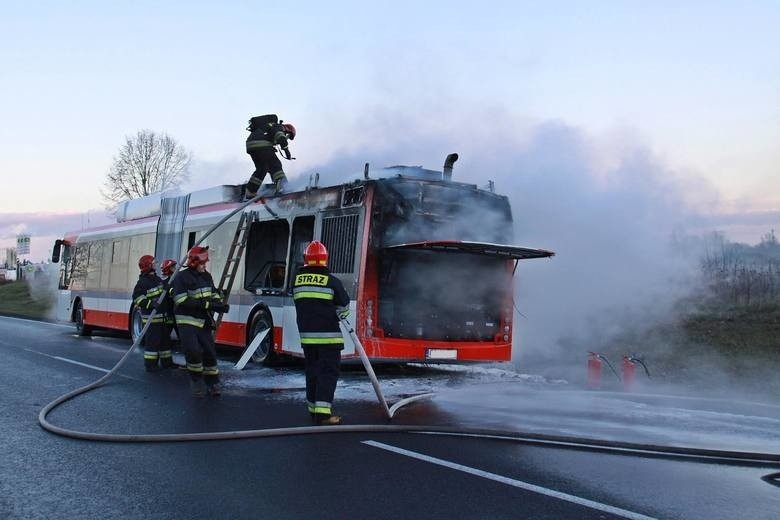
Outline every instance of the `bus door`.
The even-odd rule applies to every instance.
[[[252,294],[252,308],[265,307],[270,311],[274,328],[284,327],[286,310],[284,302],[286,297],[285,284],[287,277],[287,259],[290,234],[290,227],[288,221],[284,219],[275,219],[253,222],[250,226],[244,258],[244,289]]]
[[[297,325],[297,317],[292,293],[294,277],[303,265],[303,254],[306,247],[314,238],[315,216],[297,216],[293,221],[292,232],[290,238],[289,255],[287,261],[288,266],[284,301],[285,313],[284,321],[283,344],[286,350],[302,354],[303,353],[300,343],[300,338]]]
[[[70,321],[71,303],[70,281],[72,273],[71,264],[72,247],[69,241],[57,239],[55,242],[52,255],[52,263],[59,264],[59,271],[58,288],[55,313],[55,319],[62,321]]]

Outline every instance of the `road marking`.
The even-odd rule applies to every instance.
[[[456,463],[374,441],[368,440],[361,443],[419,460],[456,470],[536,493],[566,501],[593,509],[634,520],[656,520],[655,518],[605,504],[539,486]]]
[[[102,372],[107,373],[111,371],[106,369],[105,369],[88,364],[62,357],[58,356],[49,356],[55,359],[69,363],[88,368]]]
[[[23,348],[22,350],[40,355],[61,361],[106,373],[110,372],[110,370],[73,360],[68,358],[64,358],[59,356],[55,356],[31,349],[27,348]],[[140,382],[145,382],[142,380],[134,377],[119,373],[113,375],[120,377]],[[0,343],[4,343],[1,340]]]

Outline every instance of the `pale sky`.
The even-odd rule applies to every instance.
[[[554,121],[579,129],[607,156],[625,140],[639,142],[670,170],[706,181],[719,195],[711,213],[780,212],[780,193],[777,182],[780,152],[780,2],[453,2],[162,2],[44,1],[0,3],[0,174],[4,187],[0,194],[0,246],[7,246],[17,230],[32,229],[26,220],[39,213],[78,214],[101,207],[100,186],[123,137],[143,128],[167,132],[195,154],[192,186],[245,182],[253,169],[244,149],[246,119],[270,111],[295,124],[299,132],[293,150],[298,159],[285,165],[290,177],[306,174],[346,153],[357,157],[362,148],[393,150],[394,163],[419,164],[423,159],[401,146],[399,136],[424,129],[427,143],[440,130],[443,150],[459,138],[489,138],[507,128],[492,125],[493,117],[517,122],[517,128]]]

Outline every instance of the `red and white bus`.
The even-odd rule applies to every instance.
[[[302,264],[302,251],[311,240],[319,239],[328,247],[330,271],[341,279],[350,296],[355,329],[370,359],[381,362],[509,361],[511,357],[513,324],[513,274],[518,260],[553,256],[551,251],[512,246],[512,214],[507,197],[473,185],[451,181],[451,163],[442,172],[413,167],[394,167],[380,170],[381,178],[364,177],[348,183],[326,187],[310,182],[308,188],[249,205],[211,234],[202,245],[210,246],[209,270],[218,282],[242,213],[247,213],[246,251],[240,261],[229,298],[230,310],[224,317],[215,337],[218,344],[242,348],[267,327],[272,329],[255,355],[254,361],[269,363],[279,355],[302,356],[291,289],[292,276]],[[137,259],[145,254],[178,259],[214,224],[240,205],[241,186],[220,186],[177,197],[148,196],[121,204],[116,224],[68,233],[55,243],[53,261],[60,263],[58,318],[75,322],[80,335],[88,335],[97,328],[114,329],[139,334],[140,318],[132,305],[131,294],[138,277]],[[347,341],[344,358],[358,355]]]

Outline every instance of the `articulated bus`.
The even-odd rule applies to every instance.
[[[370,359],[379,362],[440,362],[507,361],[511,359],[513,323],[513,276],[518,260],[553,256],[551,251],[511,246],[513,224],[508,198],[488,190],[451,180],[451,162],[442,172],[415,167],[392,167],[381,170],[380,178],[365,176],[341,185],[321,187],[310,179],[308,188],[251,203],[204,240],[211,250],[208,269],[218,283],[243,212],[247,214],[246,249],[239,263],[228,299],[230,307],[216,333],[216,343],[243,349],[262,330],[272,329],[254,355],[254,361],[268,364],[282,355],[302,356],[292,292],[293,275],[302,264],[302,253],[308,243],[317,238],[328,247],[330,271],[341,279],[351,298],[350,308],[355,330]],[[132,305],[131,294],[138,277],[137,261],[143,254],[154,254],[160,263],[165,258],[180,259],[208,229],[241,204],[241,186],[220,186],[175,197],[154,195],[125,202],[118,208],[116,224],[68,233],[55,243],[53,261],[60,264],[57,318],[75,323],[79,334],[86,335],[99,328],[127,331],[134,338],[141,330],[140,314]],[[358,356],[349,340],[342,355],[347,359]]]

